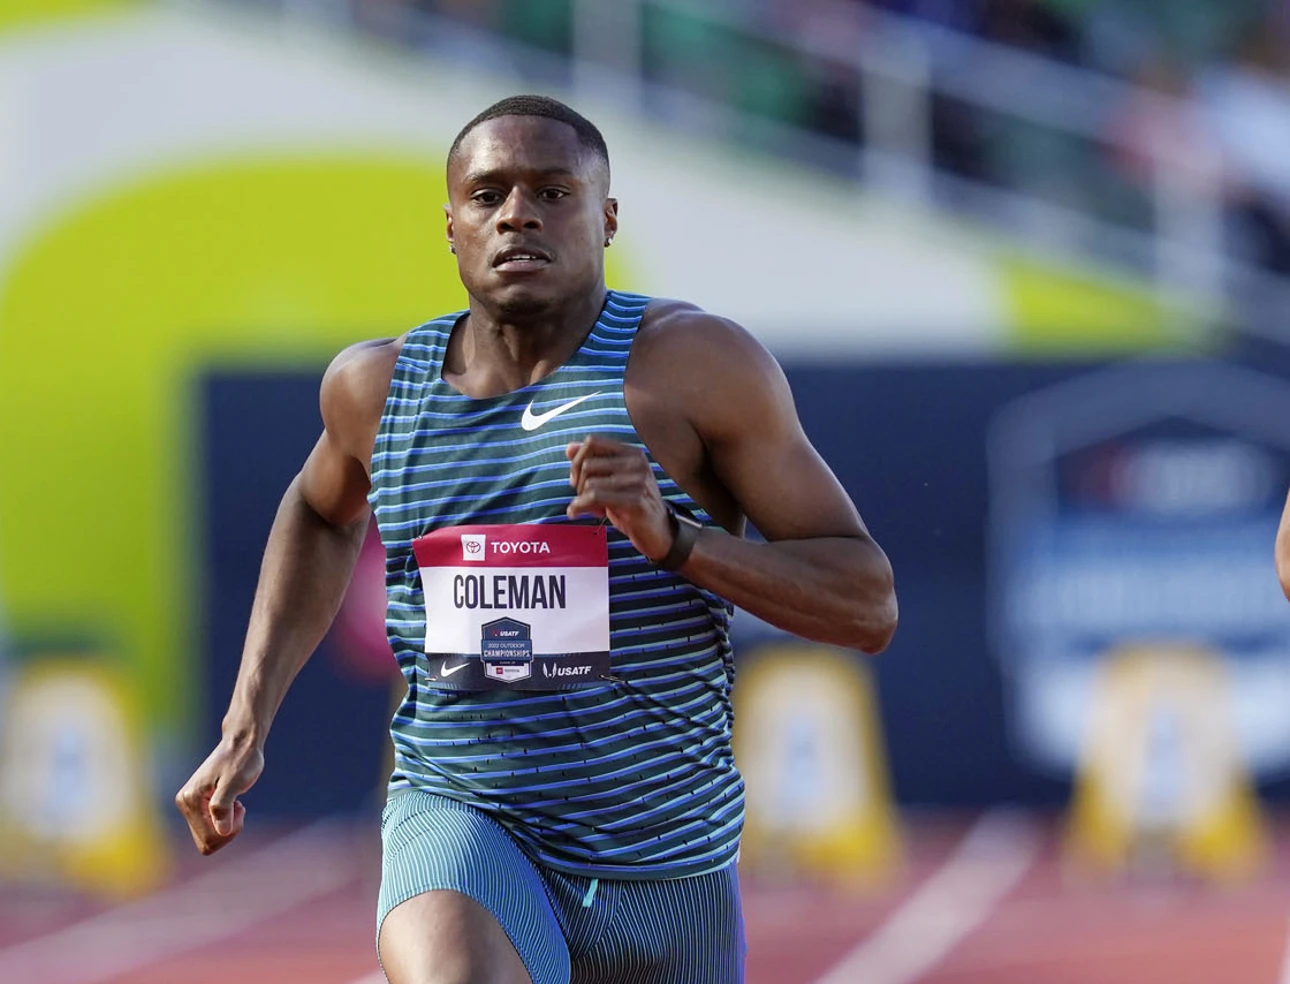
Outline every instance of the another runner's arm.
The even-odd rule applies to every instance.
[[[677,400],[705,447],[711,469],[768,543],[751,542],[713,529],[702,532],[682,570],[685,576],[778,627],[808,638],[876,653],[887,647],[898,621],[892,569],[885,554],[870,535],[849,496],[803,432],[786,378],[772,356],[744,330],[728,321],[695,311],[672,315],[680,322],[661,352],[670,368],[668,393]]]
[[[1290,600],[1290,494],[1287,499],[1280,522],[1275,543],[1275,560],[1278,577],[1284,594]]]
[[[324,432],[281,501],[266,547],[237,680],[223,725],[221,741],[175,797],[199,850],[207,855],[226,845],[241,829],[245,812],[237,798],[255,783],[264,765],[263,751],[269,728],[290,684],[328,629],[347,587],[368,523],[369,460],[399,344],[386,341],[355,346],[338,355],[325,375],[320,394]]]

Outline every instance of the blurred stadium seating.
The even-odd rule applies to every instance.
[[[1089,3],[1036,0],[754,2],[633,0],[621,4],[356,0],[312,5],[273,0],[241,0],[343,20],[359,31],[443,57],[486,58],[540,83],[570,86],[602,69],[625,76],[633,105],[673,124],[690,125],[806,164],[935,194],[939,206],[972,208],[974,214],[1038,223],[1041,203],[1090,221],[1082,238],[1087,249],[1188,279],[1169,245],[1208,251],[1279,273],[1290,272],[1290,197],[1280,167],[1279,132],[1289,132],[1287,18],[1280,5],[1253,0],[1229,4]],[[1166,241],[1152,247],[1119,234],[1128,231]]]

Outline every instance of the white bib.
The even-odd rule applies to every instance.
[[[552,690],[603,684],[610,676],[609,591],[607,534],[603,526],[551,524],[463,525],[437,530],[415,540],[413,546],[420,571],[426,611],[425,651],[428,658],[430,684],[450,689],[469,690],[497,689]]]

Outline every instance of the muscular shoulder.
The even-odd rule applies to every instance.
[[[673,411],[682,413],[699,434],[710,442],[738,432],[765,414],[776,415],[786,399],[791,409],[791,400],[781,368],[768,351],[744,328],[730,319],[711,314],[688,302],[660,299],[650,302],[633,347],[628,383],[632,388],[664,396]]]
[[[360,342],[344,349],[332,361],[323,377],[320,394],[320,407],[327,434],[346,452],[364,463],[369,459],[398,357],[407,335],[398,337]]]
[[[732,320],[712,314],[689,302],[671,299],[657,298],[650,301],[642,320],[636,343],[636,349],[659,349],[678,353],[682,350],[694,352],[702,349],[715,348],[728,350],[761,349],[760,344],[744,329]]]

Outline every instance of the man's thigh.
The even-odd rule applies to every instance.
[[[412,789],[393,794],[382,819],[382,878],[378,916],[378,950],[388,977],[395,984],[569,984],[569,951],[540,874],[509,834],[489,816],[473,807]]]
[[[572,971],[572,984],[743,984],[746,944],[736,867],[733,863],[719,871],[691,878],[640,882],[602,882],[603,903],[613,907],[608,927],[593,946],[575,958]]]
[[[455,891],[433,890],[413,897],[396,906],[382,922],[378,943],[378,949],[383,969],[391,984],[533,984],[517,951],[493,914],[472,898]]]

